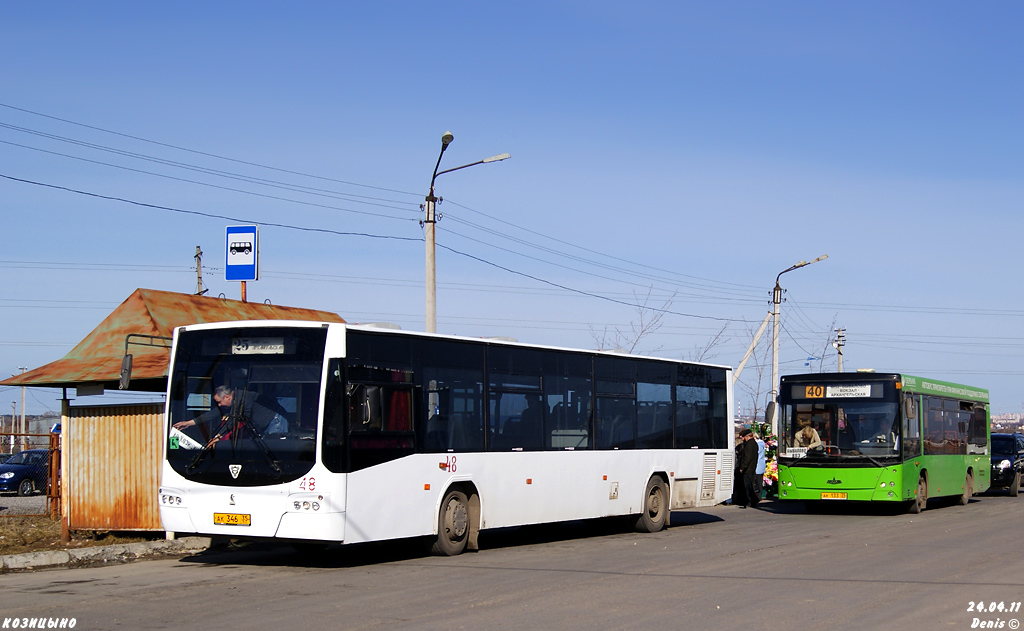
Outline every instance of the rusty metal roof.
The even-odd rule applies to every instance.
[[[163,337],[171,337],[174,328],[199,323],[248,320],[303,320],[325,322],[346,322],[338,315],[327,311],[264,304],[138,288],[63,358],[2,381],[0,385],[17,386],[71,387],[85,385],[100,385],[116,388],[128,334]],[[130,390],[159,392],[165,390],[170,350],[162,346],[144,346],[132,344],[128,350],[133,356]]]

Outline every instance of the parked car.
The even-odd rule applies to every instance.
[[[1024,433],[992,433],[991,438],[991,480],[990,489],[1008,489],[1010,496],[1018,496],[1021,481],[1022,471],[1024,471]]]
[[[44,492],[48,489],[49,473],[49,449],[31,449],[13,455],[0,465],[0,493],[8,493],[17,492],[20,496],[25,496],[40,492]]]

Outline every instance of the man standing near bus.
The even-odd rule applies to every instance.
[[[757,490],[755,484],[758,455],[758,445],[753,439],[753,432],[748,428],[744,428],[739,435],[743,442],[740,449],[740,458],[739,467],[747,497],[746,501],[751,507],[755,507],[760,500],[760,494]],[[740,508],[746,508],[747,504],[740,504]]]

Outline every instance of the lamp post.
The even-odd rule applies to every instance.
[[[771,423],[773,434],[778,435],[777,416],[778,387],[779,383],[778,374],[778,352],[780,325],[779,316],[782,297],[782,289],[780,285],[780,279],[783,274],[806,266],[828,258],[827,253],[809,262],[803,260],[780,272],[777,276],[776,283],[773,290],[773,313],[772,375],[770,399],[771,405],[771,419],[765,419]]]
[[[438,159],[433,172],[429,192],[425,199],[424,209],[425,213],[424,220],[426,248],[426,332],[431,333],[436,332],[436,290],[435,225],[437,220],[436,209],[436,202],[441,200],[434,195],[434,185],[436,178],[440,175],[480,164],[500,161],[510,158],[510,153],[504,153],[471,163],[438,172],[441,159],[449,144],[455,139],[451,131],[446,131],[441,138],[442,144]]]

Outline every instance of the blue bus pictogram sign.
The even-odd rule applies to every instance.
[[[226,228],[226,261],[225,265],[226,281],[258,281],[258,226],[252,225],[250,226],[230,226]]]

